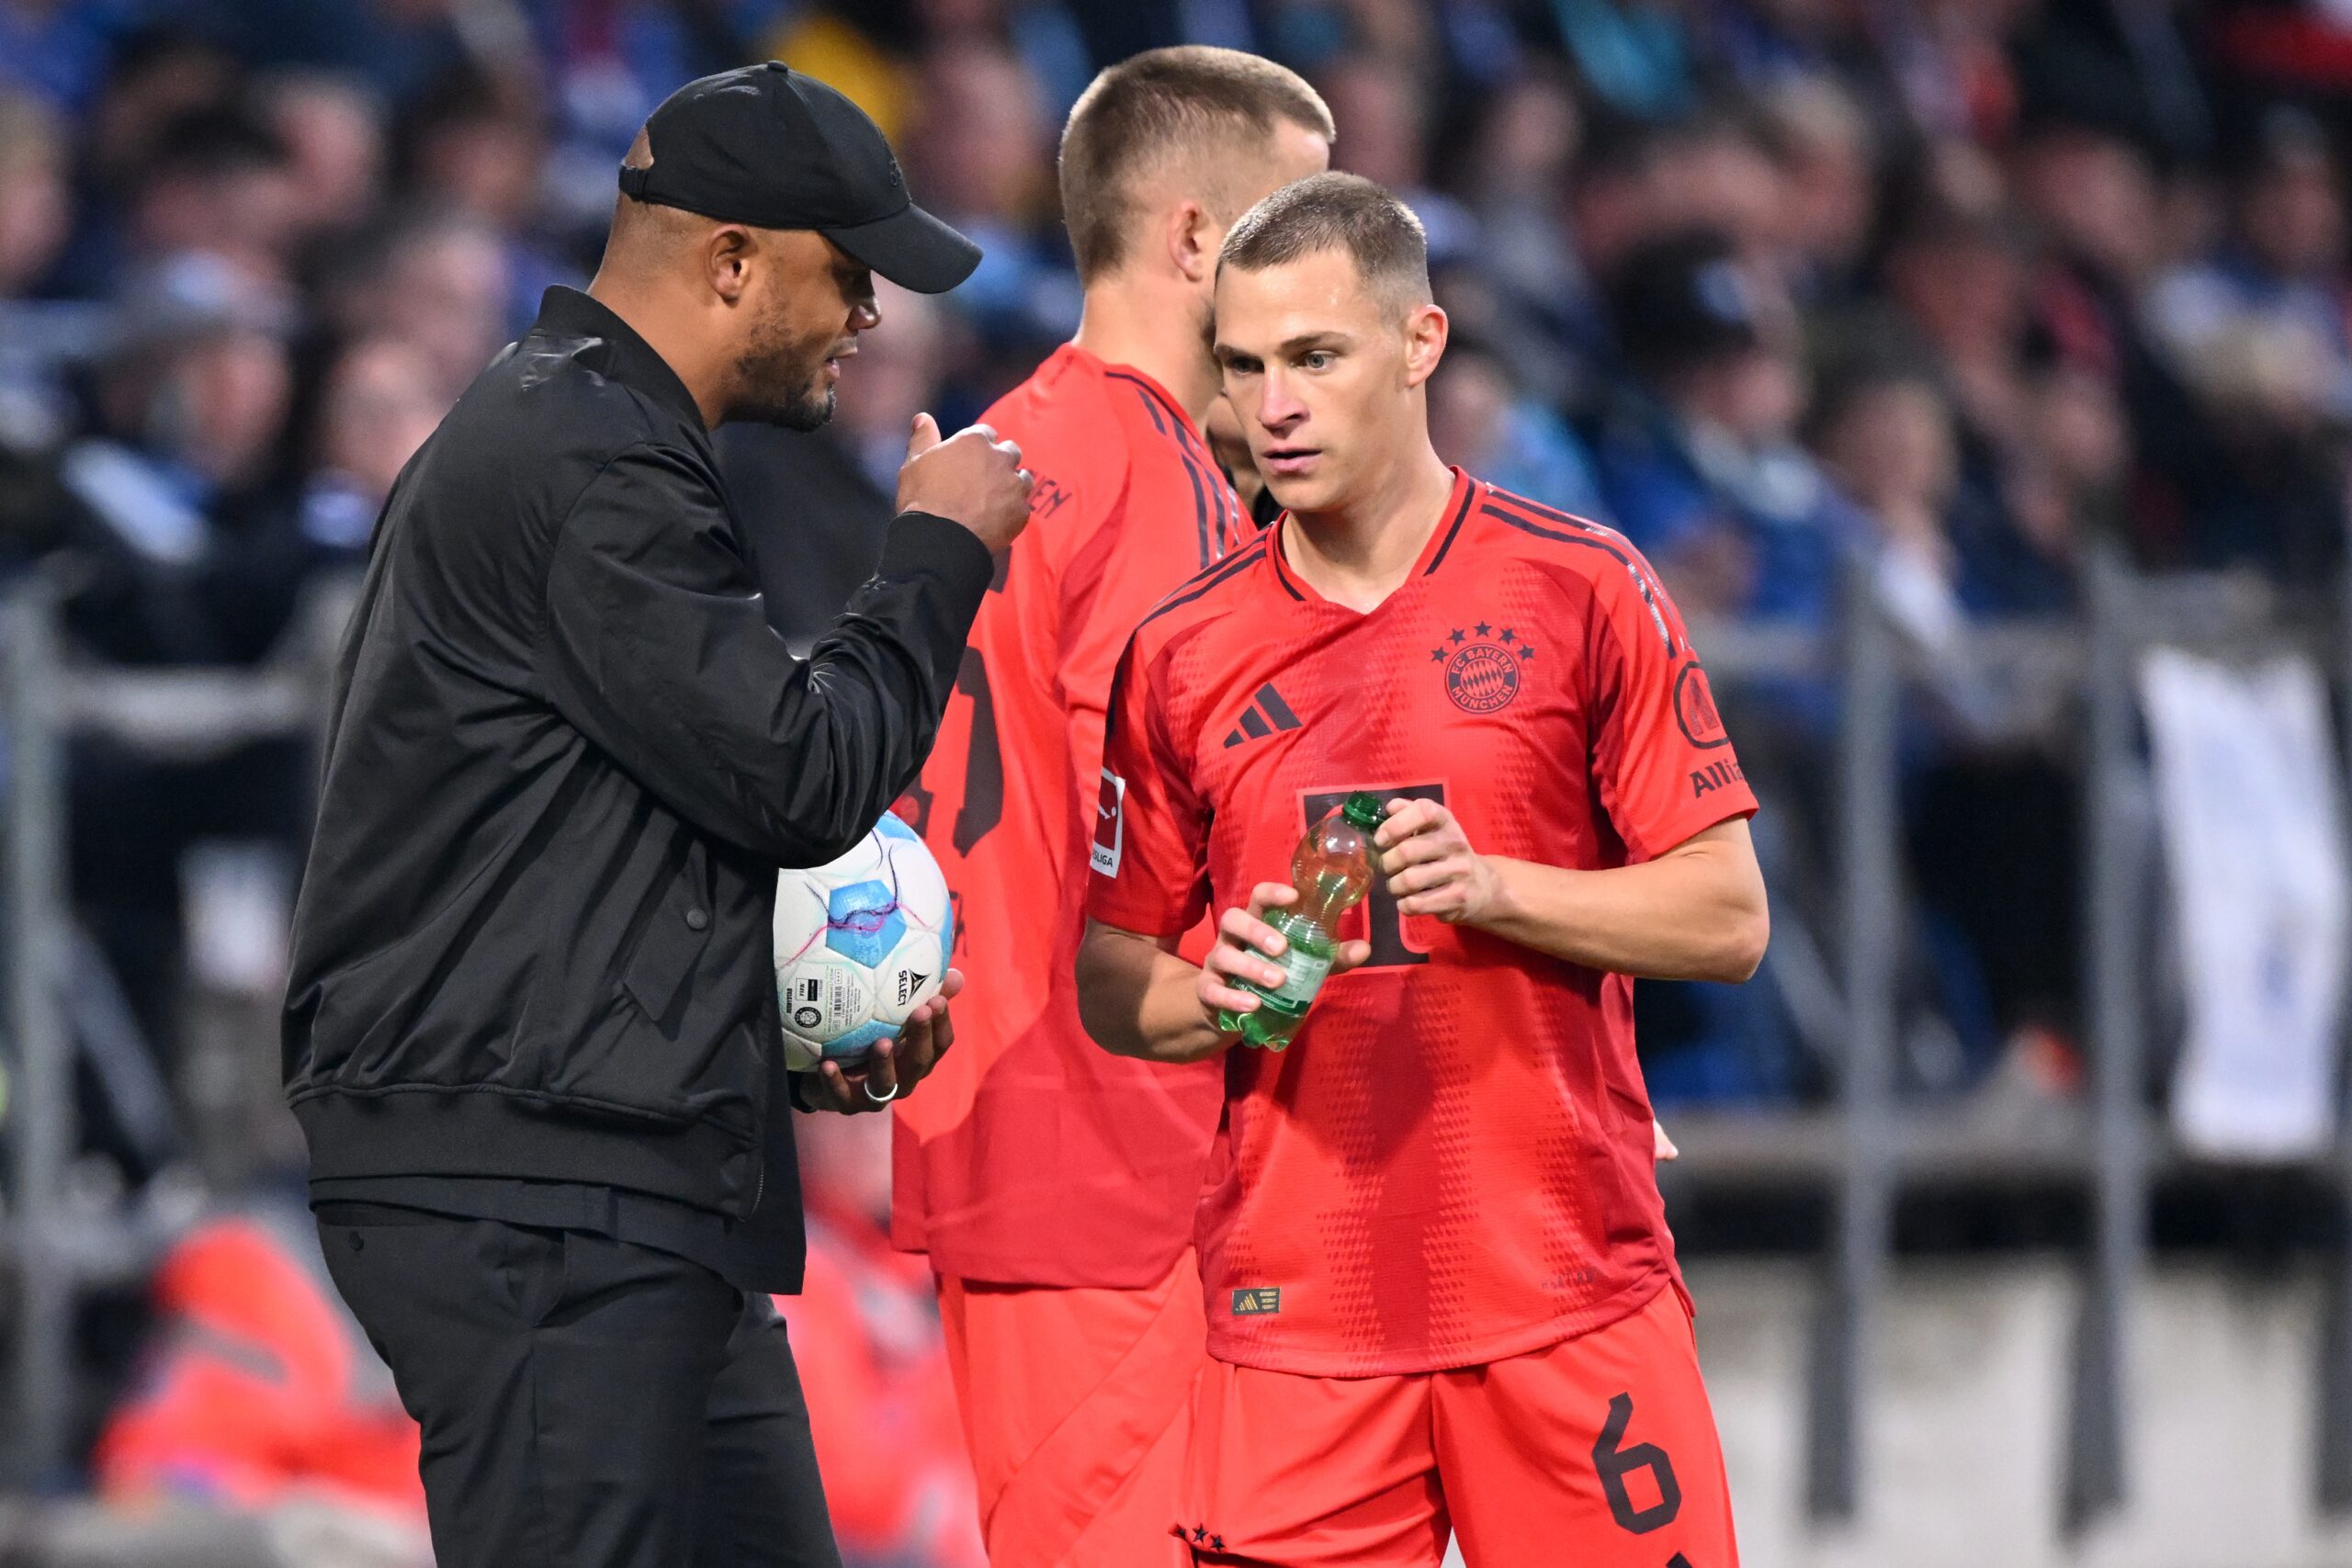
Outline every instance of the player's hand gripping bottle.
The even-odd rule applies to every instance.
[[[1361,792],[1353,794],[1308,830],[1294,853],[1293,883],[1300,896],[1295,905],[1264,912],[1263,919],[1286,938],[1286,950],[1275,960],[1287,973],[1285,983],[1272,991],[1240,978],[1234,983],[1258,995],[1261,1005],[1246,1014],[1220,1009],[1216,1020],[1219,1030],[1239,1033],[1246,1043],[1280,1051],[1292,1040],[1332,966],[1338,945],[1337,930],[1340,914],[1366,897],[1373,876],[1371,839],[1385,813],[1374,795]]]

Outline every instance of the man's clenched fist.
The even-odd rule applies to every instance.
[[[1000,440],[987,424],[975,424],[943,441],[936,423],[929,413],[917,414],[907,457],[899,472],[897,510],[919,511],[956,521],[969,529],[992,553],[1005,550],[1027,523],[1032,476],[1021,465],[1022,453],[1014,443]]]

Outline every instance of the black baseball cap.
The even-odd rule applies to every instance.
[[[814,230],[884,277],[918,293],[943,293],[966,280],[982,257],[979,246],[911,201],[896,159],[880,130],[864,111],[833,87],[775,61],[706,76],[679,88],[656,109],[645,126],[653,161],[649,167],[619,170],[620,189],[639,201],[675,208],[717,220],[763,228]]]

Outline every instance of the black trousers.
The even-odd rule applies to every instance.
[[[765,1295],[741,1293],[707,1269],[669,1254],[598,1235],[416,1213],[339,1223],[332,1210],[319,1228],[334,1282],[393,1374],[403,1404],[423,1428],[421,1470],[438,1568],[840,1568],[785,1325]]]

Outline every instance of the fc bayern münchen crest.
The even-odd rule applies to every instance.
[[[1462,710],[1477,716],[1494,713],[1510,704],[1520,691],[1524,665],[1534,659],[1535,649],[1509,626],[1497,631],[1487,623],[1478,623],[1471,629],[1453,628],[1443,645],[1432,650],[1432,660],[1442,664],[1448,697]]]

